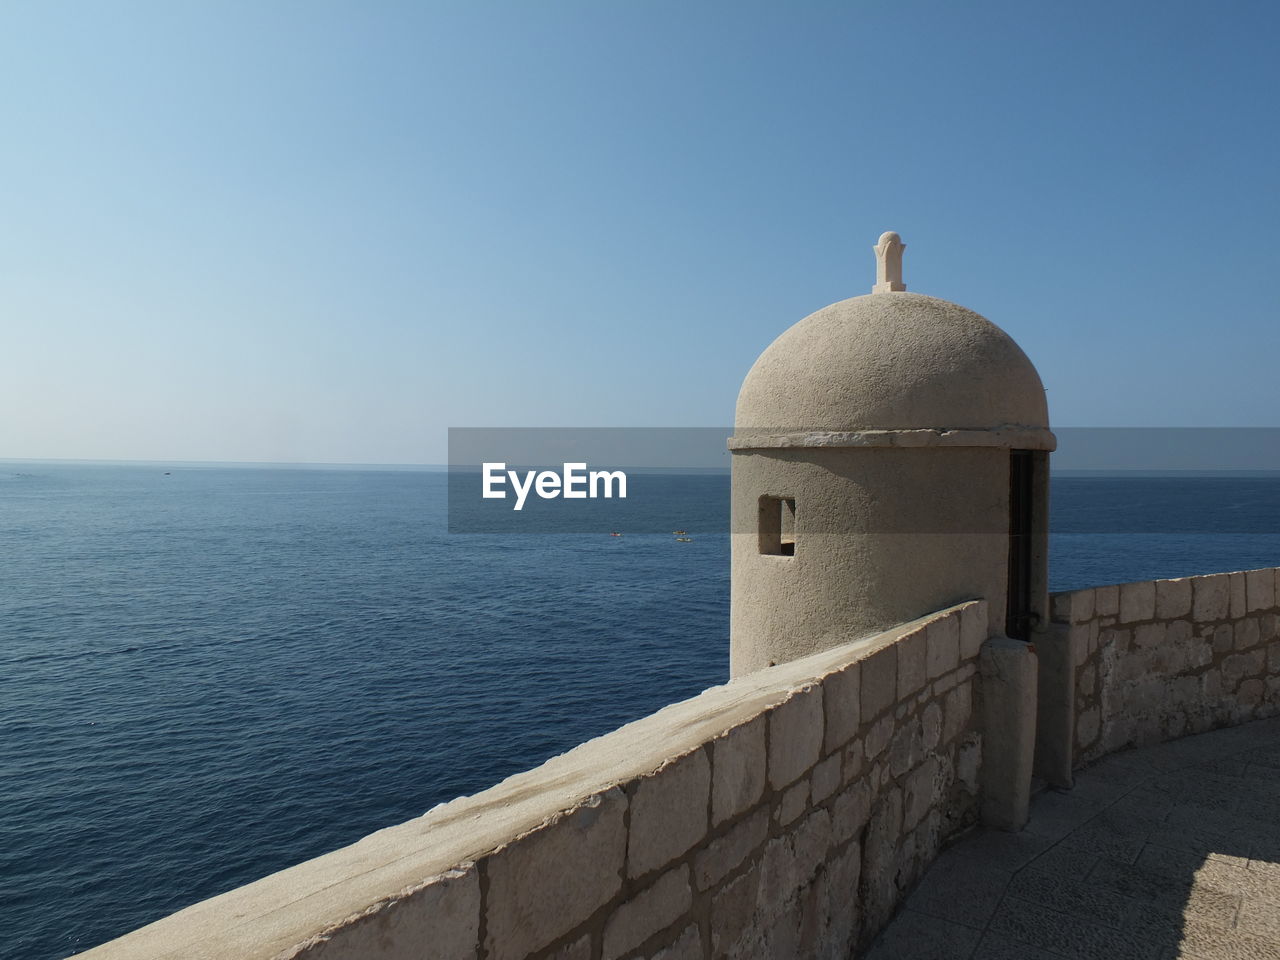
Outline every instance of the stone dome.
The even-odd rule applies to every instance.
[[[792,433],[811,431],[852,433],[917,431],[950,434],[957,443],[979,431],[989,434],[980,443],[1052,448],[1044,388],[1032,362],[1005,332],[981,316],[954,303],[914,293],[880,292],[840,301],[806,317],[779,336],[757,359],[744,381],[736,406],[736,427],[751,430]]]

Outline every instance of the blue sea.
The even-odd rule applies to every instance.
[[[670,534],[469,535],[446,532],[446,473],[432,471],[0,462],[0,957],[33,960],[66,957],[205,898],[410,818],[725,679],[728,653],[728,479],[720,475],[668,475],[657,479],[673,528],[688,530],[693,542],[677,543]],[[1054,480],[1053,589],[1280,564],[1280,477],[1061,477]]]

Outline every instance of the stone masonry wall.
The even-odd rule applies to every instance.
[[[460,798],[404,825],[186,910],[83,955],[91,960],[226,960],[405,960],[428,957],[443,960],[679,960],[683,958],[844,957],[877,933],[949,835],[977,821],[981,755],[979,649],[987,635],[987,604],[976,600],[874,637],[752,674],[646,717],[472,797]]]
[[[1280,713],[1280,567],[1266,569],[1099,587],[1055,595],[1052,601],[1053,621],[1069,625],[1069,642],[1075,658],[1075,765],[1079,767],[1116,750],[1153,743]]]

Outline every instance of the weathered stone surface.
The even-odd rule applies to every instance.
[[[942,737],[944,743],[950,743],[966,729],[972,713],[972,682],[966,682],[956,687],[947,694],[944,701],[944,723]]]
[[[795,781],[815,764],[821,755],[824,738],[823,690],[815,685],[795,692],[790,698],[773,709],[769,715],[768,752],[768,776],[770,785],[775,789],[780,789]]]
[[[590,934],[581,937],[569,943],[552,953],[548,960],[591,960],[592,954],[592,946]]]
[[[903,807],[904,829],[911,831],[926,815],[935,801],[935,786],[939,771],[938,758],[932,755],[908,774],[904,782],[904,798]]]
[[[1246,578],[1243,572],[1228,573],[1229,581],[1229,613],[1232,618],[1242,617],[1247,613],[1246,592]]]
[[[861,716],[864,725],[895,703],[897,690],[896,681],[897,653],[892,645],[875,652],[860,663],[861,682],[860,687]]]
[[[1133,629],[1133,641],[1135,646],[1140,649],[1151,649],[1159,646],[1164,642],[1167,628],[1165,624],[1157,622],[1139,625]]]
[[[897,653],[897,699],[902,702],[923,688],[926,678],[927,628],[921,628],[901,638],[895,645]]]
[[[819,763],[814,769],[810,777],[811,793],[811,802],[816,805],[822,803],[840,787],[842,780],[842,767],[844,758],[841,753],[836,753]]]
[[[936,702],[931,702],[923,709],[920,719],[923,749],[927,752],[933,751],[938,745],[942,736],[942,707]]]
[[[827,677],[824,684],[823,698],[826,720],[823,751],[829,754],[844,745],[857,735],[861,721],[861,706],[860,699],[861,675],[860,664],[854,663],[842,670]]]
[[[743,863],[751,853],[762,845],[768,833],[769,819],[768,809],[762,807],[722,836],[711,842],[694,856],[694,879],[699,890],[709,889]]]
[[[1193,578],[1193,618],[1199,622],[1210,622],[1226,619],[1229,609],[1229,577],[1225,574],[1215,574]]]
[[[837,798],[832,807],[832,819],[833,843],[838,845],[857,835],[867,821],[870,813],[871,791],[869,783],[865,780],[860,780],[847,787]]]
[[[864,849],[864,866],[861,877],[861,889],[865,921],[870,928],[877,929],[884,924],[892,913],[901,893],[895,882],[897,873],[897,858],[902,832],[902,792],[895,787],[886,792],[875,806],[868,825]]]
[[[1225,688],[1229,691],[1235,689],[1243,678],[1257,675],[1261,673],[1265,663],[1263,650],[1256,650],[1249,653],[1237,654],[1224,658],[1221,667],[1222,678]]]
[[[864,748],[867,759],[875,759],[890,744],[895,728],[895,722],[893,716],[885,716],[871,726],[864,738]]]
[[[926,661],[926,674],[928,679],[933,680],[958,668],[960,653],[960,621],[954,617],[948,617],[929,624],[926,633],[927,656]]]
[[[846,747],[843,753],[842,784],[846,785],[861,775],[865,755],[862,740],[855,740]]]
[[[1276,604],[1276,572],[1273,568],[1246,572],[1246,602],[1248,612],[1253,613],[1260,612],[1272,609]]]
[[[478,874],[473,863],[467,863],[440,876],[432,878],[394,900],[383,902],[290,954],[291,960],[327,960],[341,958],[394,958],[404,956],[425,956],[428,951],[444,960],[463,960],[477,956],[480,913],[480,892]]]
[[[761,863],[762,902],[773,905],[780,905],[793,898],[796,891],[809,882],[825,858],[831,846],[831,818],[826,810],[819,809],[801,821],[793,830],[767,841]]]
[[[712,953],[713,957],[750,956],[749,952],[737,948],[750,942],[756,914],[756,905],[760,889],[760,868],[754,867],[731,882],[713,896],[710,913],[710,924]]]
[[[923,756],[921,727],[918,722],[907,721],[899,724],[894,734],[889,753],[889,763],[892,776],[897,778],[920,762]]]
[[[1152,619],[1155,614],[1155,582],[1146,581],[1146,582],[1120,584],[1120,605],[1119,622],[1124,623],[1132,623]]]
[[[623,820],[627,804],[622,790],[615,788],[589,799],[577,807],[502,848],[488,858],[487,949],[493,960],[517,960],[561,937],[610,900],[621,889],[621,873],[626,842]]]
[[[966,661],[976,658],[980,651],[982,643],[988,638],[988,607],[985,600],[967,604],[961,611],[961,658]]]
[[[688,913],[692,903],[688,866],[682,865],[665,874],[648,887],[633,896],[617,908],[606,923],[603,936],[602,960],[615,960]]]
[[[1192,581],[1188,578],[1156,581],[1156,599],[1155,616],[1159,619],[1167,620],[1186,616],[1191,612],[1192,598]]]
[[[1235,647],[1239,650],[1245,650],[1257,645],[1260,641],[1260,626],[1257,618],[1244,618],[1237,622],[1235,629]]]
[[[1101,617],[1119,615],[1119,585],[1109,585],[1095,588],[1095,615]]]
[[[802,814],[808,808],[809,790],[809,783],[807,779],[794,784],[783,793],[778,805],[778,820],[780,825],[785,826],[789,824]]]
[[[631,803],[630,830],[627,848],[627,873],[634,878],[664,866],[685,852],[705,836],[708,828],[708,811],[710,787],[710,764],[705,749],[699,749],[681,758],[672,761],[636,784]]]
[[[702,960],[704,955],[701,932],[695,923],[686,928],[675,942],[651,955],[650,960]]]
[[[763,793],[766,780],[766,717],[759,716],[749,722],[734,728],[712,742],[712,755],[714,774],[712,790],[712,807],[713,823],[717,825],[743,812],[758,802]]]

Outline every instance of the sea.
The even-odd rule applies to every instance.
[[[660,474],[646,481],[673,529],[546,534],[450,532],[446,473],[432,470],[0,461],[0,958],[30,960],[65,958],[198,901],[406,820],[727,679],[729,590],[728,477],[723,474]],[[1052,481],[1051,589],[1280,565],[1280,475],[1060,475]]]

